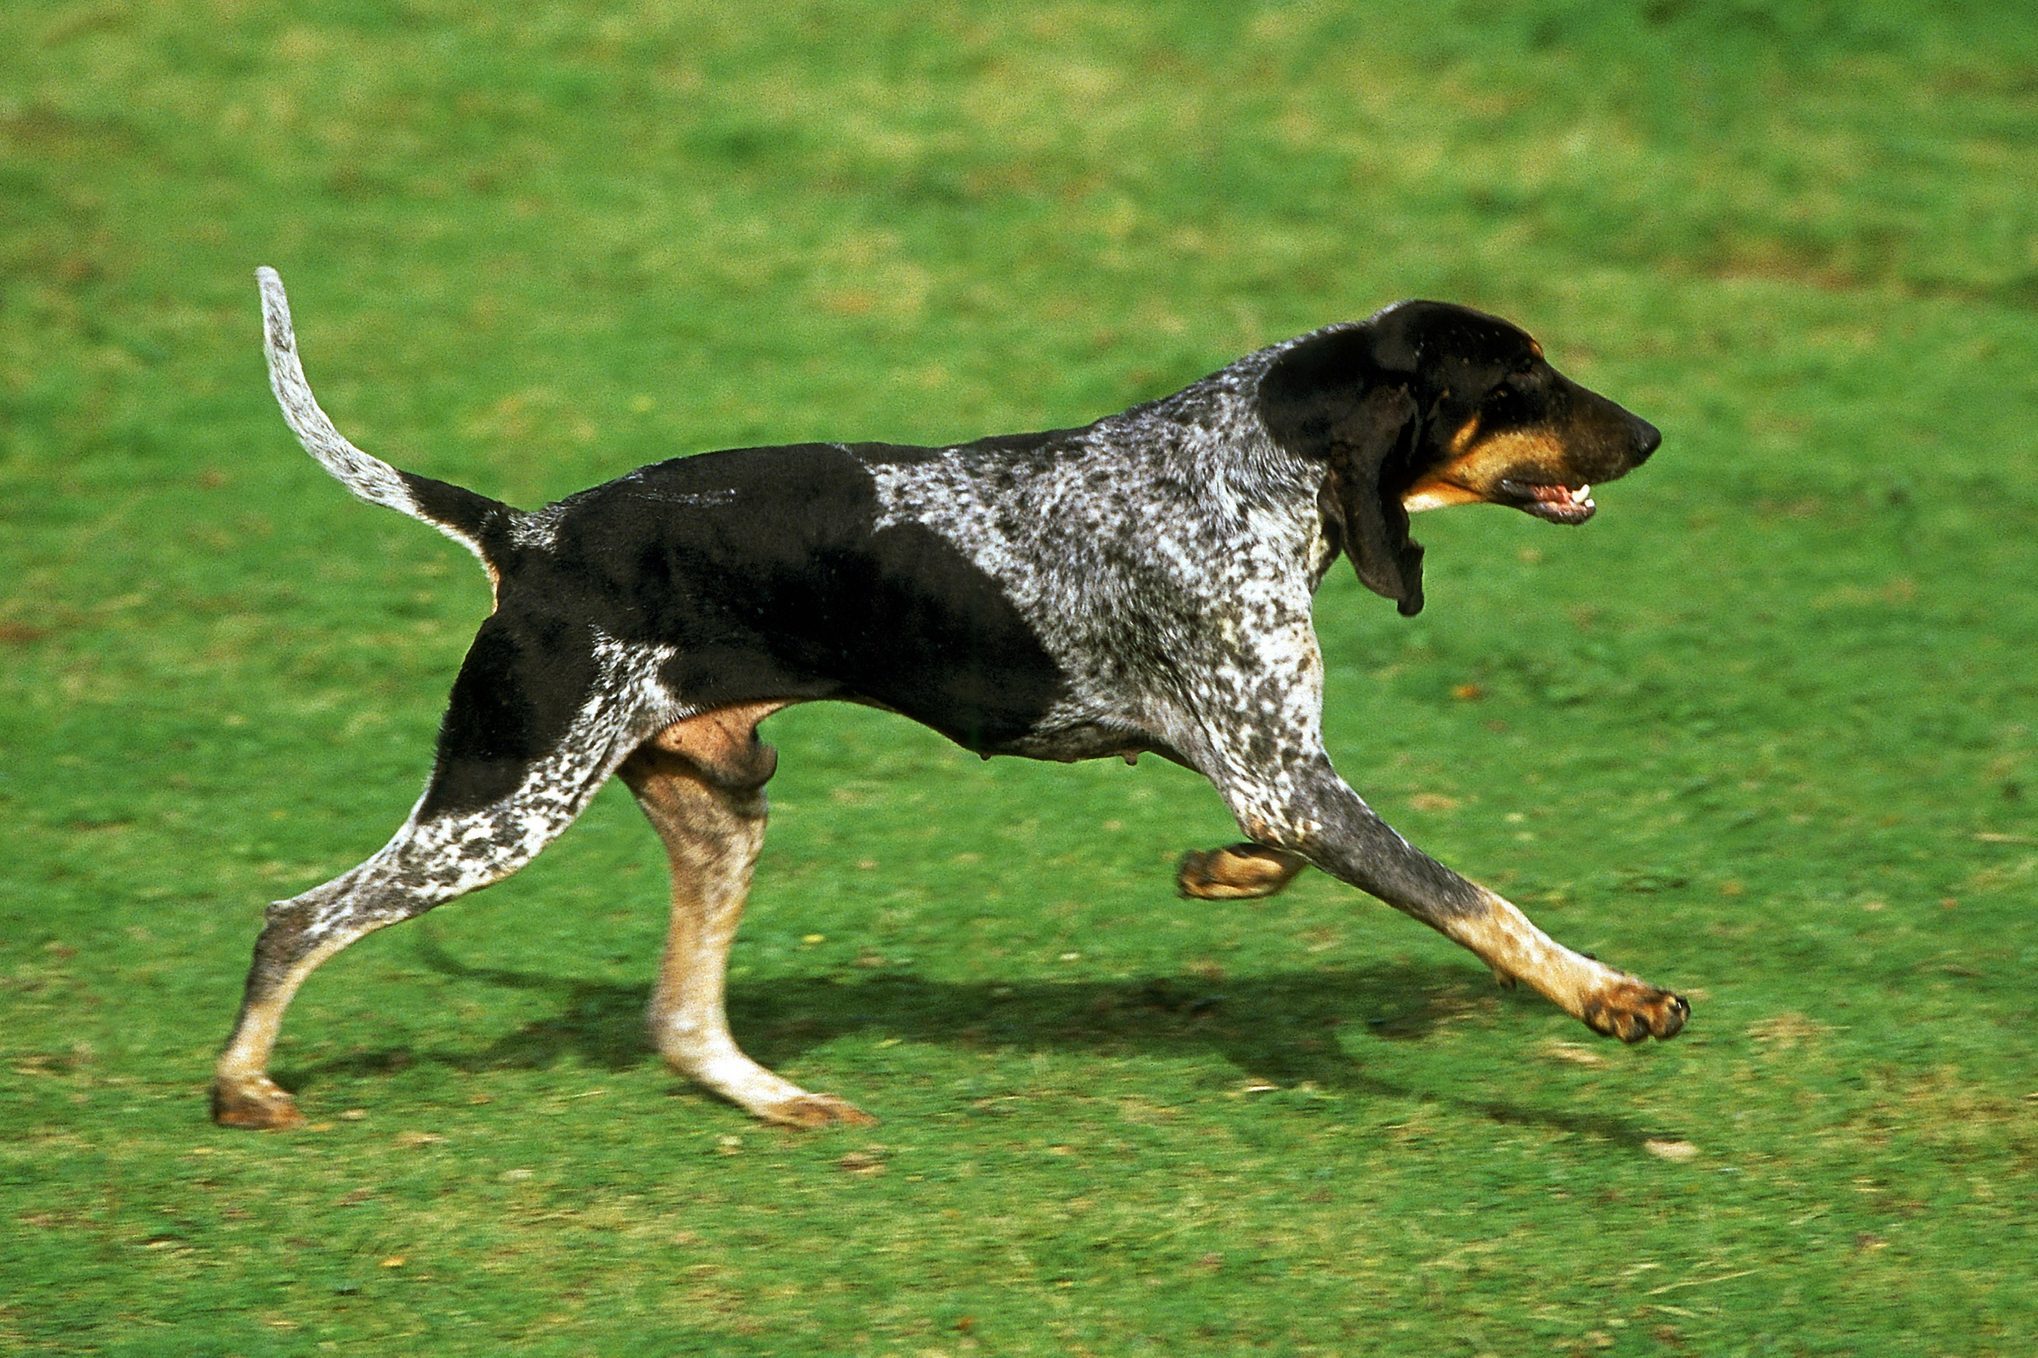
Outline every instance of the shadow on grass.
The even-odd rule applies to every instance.
[[[1437,1100],[1500,1123],[1544,1126],[1640,1149],[1657,1131],[1603,1111],[1537,1107],[1396,1083],[1373,1075],[1338,1046],[1334,1030],[1358,1021],[1380,1040],[1420,1041],[1447,1024],[1543,1004],[1538,998],[1504,994],[1463,969],[1382,963],[1207,979],[1186,975],[1110,980],[939,981],[901,970],[734,981],[729,1000],[730,1024],[740,1044],[765,1066],[776,1067],[834,1039],[858,1033],[982,1050],[1081,1049],[1104,1054],[1213,1053],[1243,1074],[1290,1086],[1307,1082],[1322,1088],[1400,1099]],[[620,984],[469,965],[448,953],[422,929],[417,950],[424,964],[443,975],[555,996],[559,1011],[479,1049],[364,1053],[301,1067],[292,1080],[393,1070],[424,1059],[465,1071],[547,1068],[568,1059],[595,1068],[625,1070],[658,1060],[643,1023],[649,984]]]

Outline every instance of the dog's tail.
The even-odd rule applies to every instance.
[[[272,387],[287,423],[308,452],[359,499],[401,511],[435,528],[474,553],[493,578],[499,578],[501,565],[510,548],[509,530],[524,512],[464,488],[402,471],[360,450],[340,433],[316,402],[299,361],[286,297],[279,275],[268,266],[257,270],[264,315],[265,348]]]

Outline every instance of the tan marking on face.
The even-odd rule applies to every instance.
[[[1447,450],[1454,461],[1466,454],[1477,438],[1482,422],[1482,417],[1477,412],[1454,433],[1447,446]]]
[[[1566,450],[1561,442],[1544,429],[1511,430],[1479,437],[1476,419],[1454,436],[1448,446],[1452,459],[1422,476],[1403,494],[1403,507],[1411,512],[1491,500],[1502,478],[1530,472],[1561,480],[1568,476]]]
[[[1479,493],[1432,475],[1420,481],[1402,496],[1402,505],[1406,511],[1413,513],[1459,505],[1483,502],[1484,497]]]

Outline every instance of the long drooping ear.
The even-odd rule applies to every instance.
[[[1422,547],[1408,537],[1409,519],[1400,499],[1418,433],[1418,406],[1404,381],[1380,370],[1365,351],[1367,338],[1361,330],[1333,334],[1303,342],[1277,359],[1260,384],[1260,414],[1271,436],[1286,449],[1328,465],[1325,495],[1343,530],[1344,549],[1362,583],[1376,593],[1395,601],[1401,616],[1413,616],[1422,609]]]
[[[1403,479],[1415,439],[1417,403],[1402,386],[1376,387],[1359,399],[1332,443],[1330,487],[1345,528],[1345,550],[1361,581],[1373,591],[1396,602],[1400,616],[1414,616],[1423,608],[1422,571],[1423,548],[1409,537],[1409,518],[1394,480]]]

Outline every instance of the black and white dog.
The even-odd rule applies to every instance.
[[[1311,623],[1311,593],[1341,551],[1366,585],[1412,615],[1421,607],[1421,548],[1408,538],[1409,512],[1461,503],[1504,503],[1556,523],[1581,523],[1595,511],[1589,489],[1637,467],[1660,443],[1656,428],[1556,372],[1531,337],[1507,322],[1457,305],[1412,301],[1254,353],[1179,392],[1078,428],[930,448],[813,443],[713,453],[656,463],[532,513],[388,465],[348,443],[317,405],[301,371],[281,281],[260,270],[271,381],[290,426],[313,456],[359,497],[424,520],[476,554],[496,598],[454,683],[428,788],[389,844],[357,867],[268,911],[236,1028],[215,1069],[214,1117],[232,1126],[279,1127],[301,1120],[292,1100],[265,1072],[284,1009],[308,973],[355,940],[514,873],[566,828],[610,775],[621,774],[666,844],[674,878],[670,937],[650,1010],[654,1040],[671,1065],[765,1120],[802,1125],[865,1119],[849,1102],[801,1089],[746,1057],[726,1027],[723,973],[762,838],[775,752],[756,738],[760,721],[792,703],[835,698],[896,710],[973,751],[1063,761],[1154,752],[1208,776],[1251,842],[1185,856],[1178,885],[1195,897],[1267,896],[1310,863],[1431,925],[1601,1032],[1630,1041],[1675,1035],[1689,1012],[1681,998],[1556,944],[1503,898],[1457,875],[1401,839],[1335,772],[1321,742],[1322,665]]]

